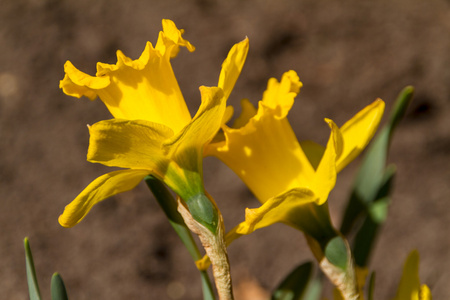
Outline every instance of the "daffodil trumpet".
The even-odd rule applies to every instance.
[[[213,235],[221,238],[222,226],[220,212],[212,199],[206,192],[203,184],[202,163],[204,146],[211,141],[220,128],[226,109],[226,102],[242,69],[248,50],[248,38],[234,45],[223,63],[217,86],[213,87],[200,86],[201,104],[194,118],[190,115],[174,74],[170,60],[177,56],[181,46],[191,52],[195,50],[194,46],[182,37],[184,31],[178,29],[171,20],[162,20],[163,29],[160,33],[155,47],[149,41],[141,55],[136,61],[126,57],[121,51],[117,51],[117,64],[98,63],[96,76],[91,76],[79,70],[69,61],[64,65],[65,77],[59,84],[65,94],[79,98],[85,96],[92,100],[100,98],[115,119],[101,121],[89,126],[90,139],[87,160],[120,169],[101,176],[88,185],[65,209],[58,221],[64,227],[74,226],[82,220],[96,203],[115,195],[135,188],[146,176],[151,175],[163,182],[178,195],[194,220]]]
[[[325,119],[330,129],[330,135],[326,147],[311,141],[299,143],[287,119],[287,115],[302,85],[295,71],[289,71],[283,75],[281,81],[271,78],[257,109],[246,98],[241,102],[242,112],[231,127],[222,125],[223,133],[207,146],[205,154],[217,157],[231,168],[244,182],[262,204],[259,208],[245,210],[245,220],[230,232],[241,235],[249,234],[255,230],[280,222],[290,225],[317,238],[322,233],[331,238],[335,235],[329,221],[329,213],[326,204],[329,194],[335,185],[337,174],[361,152],[373,136],[378,126],[384,110],[384,102],[379,99],[360,111],[340,128],[331,119]],[[309,216],[317,220],[316,224],[322,228],[311,227],[311,222],[304,220]],[[313,204],[322,208],[316,208]]]

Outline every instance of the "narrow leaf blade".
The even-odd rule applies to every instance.
[[[51,280],[51,299],[54,300],[68,300],[68,298],[65,286],[63,281],[61,277],[58,273],[54,273]]]
[[[295,268],[280,284],[274,292],[271,299],[274,300],[299,300],[304,295],[309,283],[312,274],[313,266],[311,262],[307,262]]]
[[[317,300],[321,299],[322,289],[322,280],[319,276],[315,276],[315,277],[311,279],[306,290],[303,296],[298,300]]]
[[[408,85],[400,92],[392,109],[388,123],[384,127],[374,139],[367,151],[362,162],[355,181],[354,188],[346,208],[341,226],[341,232],[346,235],[350,232],[357,219],[366,213],[369,206],[378,199],[379,195],[384,187],[386,180],[386,167],[387,158],[390,142],[392,138],[394,130],[404,115],[413,97],[414,88]]]
[[[215,296],[213,290],[207,271],[200,271],[201,277],[202,287],[203,295],[203,299],[206,300],[215,300]]]
[[[41,297],[38,283],[35,270],[33,258],[28,238],[24,238],[24,244],[26,260],[26,267],[27,279],[29,291],[30,300],[41,300]]]

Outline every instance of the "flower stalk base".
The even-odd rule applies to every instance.
[[[219,212],[217,228],[214,233],[194,219],[188,209],[180,198],[178,198],[178,211],[183,218],[188,228],[198,236],[212,264],[213,272],[217,290],[220,300],[233,300],[232,286],[229,262],[224,239],[224,229],[223,220],[221,215]]]
[[[358,288],[352,254],[348,242],[342,237],[338,236],[329,241],[328,245],[334,242],[334,247],[338,246],[342,248],[340,252],[341,258],[337,259],[332,257],[334,256],[327,253],[327,249],[323,249],[317,241],[309,235],[305,234],[306,239],[311,250],[319,264],[320,268],[337,289],[340,293],[343,300],[357,300],[361,299]],[[343,251],[346,255],[341,255]],[[340,243],[336,243],[337,240]]]

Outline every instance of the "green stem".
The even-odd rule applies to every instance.
[[[194,240],[182,217],[177,210],[177,203],[172,195],[161,181],[152,176],[147,176],[145,179],[146,184],[150,189],[166,215],[170,223],[186,247],[194,261],[201,259],[202,257]],[[211,283],[208,275],[206,271],[200,271],[202,282],[202,287],[204,298],[204,300],[214,300],[215,298]]]

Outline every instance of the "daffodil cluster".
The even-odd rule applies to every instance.
[[[171,65],[171,59],[175,58],[182,47],[191,52],[195,50],[194,46],[182,36],[183,32],[171,20],[163,20],[163,28],[154,47],[149,41],[140,57],[134,61],[117,50],[117,64],[98,63],[96,76],[92,76],[80,71],[69,61],[64,65],[65,75],[59,86],[65,94],[79,98],[83,96],[93,100],[99,97],[114,118],[89,125],[90,138],[87,161],[121,169],[100,176],[90,184],[66,207],[59,219],[61,226],[70,227],[79,223],[98,202],[134,188],[149,175],[168,186],[179,197],[178,202],[165,196],[175,209],[165,213],[181,216],[187,227],[199,236],[212,263],[220,299],[233,299],[226,247],[235,239],[276,223],[282,223],[300,230],[306,237],[309,245],[321,268],[337,288],[337,299],[362,299],[362,290],[367,271],[363,266],[354,266],[353,254],[345,235],[332,224],[328,208],[328,198],[336,183],[337,174],[361,153],[375,134],[383,115],[385,104],[380,98],[363,108],[341,126],[326,117],[324,126],[329,126],[330,133],[325,147],[313,141],[299,142],[288,120],[288,115],[302,86],[297,73],[291,70],[283,74],[280,80],[271,78],[256,108],[247,98],[241,101],[242,112],[231,125],[226,125],[232,116],[233,109],[227,107],[227,100],[241,72],[248,52],[249,42],[247,38],[232,47],[222,65],[217,85],[212,87],[200,86],[201,105],[194,117],[190,115]],[[204,189],[202,163],[204,156],[215,156],[235,172],[261,203],[259,207],[246,209],[245,218],[225,235],[220,207]],[[418,299],[404,296],[412,289],[405,288],[411,280],[404,279],[396,299]],[[418,288],[415,281],[413,295],[424,295],[421,299],[432,299],[427,287]],[[197,265],[200,269],[208,267],[205,260],[198,260]],[[391,133],[383,140],[387,146]]]

